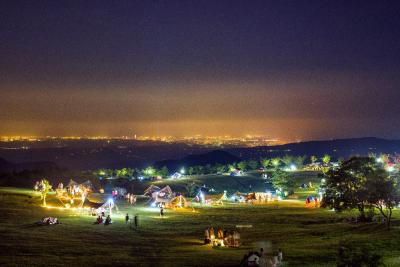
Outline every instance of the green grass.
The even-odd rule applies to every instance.
[[[158,210],[141,206],[131,207],[122,202],[118,203],[120,214],[114,216],[114,224],[109,226],[93,225],[94,217],[74,214],[70,211],[40,208],[40,198],[28,190],[1,188],[0,193],[0,266],[153,266],[238,266],[243,254],[252,249],[258,250],[261,246],[273,252],[281,248],[288,266],[334,266],[337,247],[340,240],[351,239],[361,243],[370,242],[378,252],[384,256],[386,263],[390,266],[400,266],[400,228],[399,213],[396,209],[393,229],[389,232],[381,225],[376,223],[355,225],[343,222],[342,218],[351,214],[336,214],[328,210],[304,208],[303,201],[281,201],[277,208],[273,205],[257,206],[228,204],[221,207],[196,207],[195,212],[166,210],[166,218],[159,218]],[[237,224],[250,224],[254,227],[241,230],[243,246],[237,249],[227,248],[214,248],[202,245],[203,233],[205,228],[210,226],[234,229]],[[140,213],[140,229],[136,231],[130,229],[124,223],[123,215],[127,212],[131,215]],[[63,224],[54,226],[34,226],[34,222],[46,216],[58,217]]]

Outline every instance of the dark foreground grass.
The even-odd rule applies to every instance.
[[[243,254],[252,249],[263,247],[269,251],[274,252],[279,248],[283,249],[286,266],[334,266],[338,242],[345,239],[355,240],[360,243],[370,242],[376,251],[382,254],[388,266],[400,266],[400,229],[396,224],[389,233],[381,224],[365,224],[359,225],[343,222],[344,215],[338,215],[324,209],[306,209],[301,202],[281,202],[277,208],[273,205],[263,206],[250,206],[228,205],[210,208],[196,208],[195,213],[190,210],[180,211],[167,210],[165,218],[159,219],[158,210],[141,207],[129,207],[123,203],[118,204],[122,214],[114,217],[114,224],[109,226],[93,225],[94,218],[89,216],[80,216],[64,210],[40,208],[39,198],[30,192],[14,189],[1,189],[0,194],[0,266],[238,266]],[[239,249],[223,248],[214,248],[202,245],[204,228],[211,226],[233,229],[240,224],[249,224],[253,227],[242,229],[241,234],[244,245]],[[134,231],[124,224],[123,216],[125,212],[140,214],[140,230]],[[54,226],[34,226],[34,222],[45,216],[56,216],[63,224]]]

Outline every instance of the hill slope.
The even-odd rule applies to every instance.
[[[266,157],[274,157],[287,155],[298,156],[306,155],[309,156],[314,155],[320,157],[327,153],[336,159],[340,157],[347,158],[354,155],[367,155],[370,153],[385,153],[394,154],[400,152],[400,140],[389,140],[371,137],[364,138],[342,139],[318,141],[312,141],[273,146],[267,146],[251,148],[235,148],[227,149],[225,150],[243,159]]]
[[[233,155],[228,152],[220,150],[216,150],[202,154],[189,155],[181,159],[177,160],[169,160],[159,161],[154,165],[158,167],[167,166],[169,170],[177,170],[183,166],[187,167],[199,165],[205,166],[205,165],[209,164],[213,165],[218,164],[226,164],[240,161],[240,158]]]

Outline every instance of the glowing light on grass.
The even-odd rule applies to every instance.
[[[394,172],[395,169],[394,166],[389,166],[385,169],[389,172]]]

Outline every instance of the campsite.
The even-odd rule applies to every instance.
[[[112,194],[90,193],[83,202],[93,204],[90,210],[61,206],[56,191],[47,195],[47,207],[43,206],[39,193],[28,189],[0,188],[0,226],[2,237],[0,245],[0,264],[9,266],[38,265],[45,259],[49,266],[71,265],[76,266],[200,266],[238,266],[246,253],[262,248],[272,255],[281,249],[284,255],[283,266],[334,266],[339,242],[350,240],[362,243],[374,239],[371,249],[383,255],[388,266],[398,266],[400,254],[393,249],[400,245],[398,238],[399,230],[395,227],[389,232],[373,223],[360,225],[348,223],[347,219],[352,212],[336,213],[328,209],[323,209],[305,205],[304,201],[307,195],[317,193],[311,189],[296,188],[295,198],[259,202],[257,197],[250,201],[239,202],[230,198],[251,184],[255,192],[263,188],[265,193],[266,185],[260,174],[251,173],[243,177],[236,177],[216,175],[186,177],[178,180],[148,181],[148,192],[137,196],[137,202],[133,205],[123,197],[113,198]],[[239,231],[241,245],[237,247],[204,245],[204,230],[210,227]],[[179,193],[188,181],[203,184],[214,189],[217,193],[208,192],[204,199],[218,198],[219,202],[196,202],[194,197],[185,197]],[[94,225],[97,214],[92,212],[105,204],[111,197],[116,204],[112,208],[112,225]],[[36,221],[49,216],[57,218],[61,224],[40,227],[33,225]],[[317,175],[307,172],[293,174],[298,178],[315,181],[319,179]],[[126,213],[132,218],[138,215],[138,228],[133,227],[131,222],[125,223]],[[161,217],[158,204],[164,202],[165,212]],[[398,219],[400,215],[396,209],[393,218]],[[154,199],[157,205],[152,205]],[[103,211],[108,212],[107,207]]]

